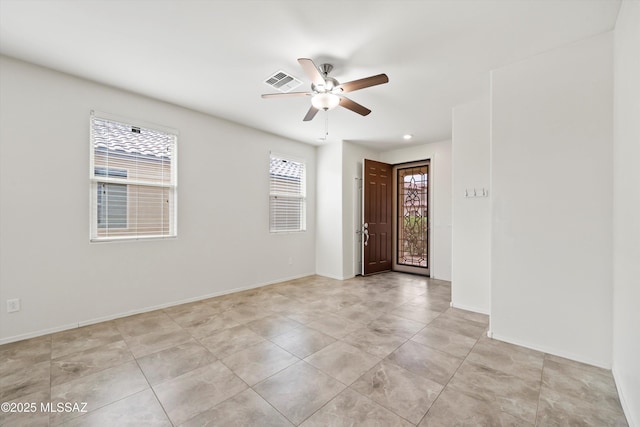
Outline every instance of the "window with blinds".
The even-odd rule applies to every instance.
[[[306,230],[306,186],[305,163],[274,154],[270,155],[270,232],[293,232]]]
[[[133,125],[122,119],[115,119],[108,115],[92,112],[90,120],[91,144],[90,177],[91,219],[90,241],[175,237],[177,233],[176,227],[177,151],[177,132],[154,129],[149,127]]]

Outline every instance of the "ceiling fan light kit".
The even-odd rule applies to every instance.
[[[300,58],[297,60],[311,81],[311,92],[296,92],[269,94],[263,94],[262,98],[274,98],[298,96],[311,96],[311,106],[302,121],[309,121],[313,119],[319,110],[327,111],[340,106],[364,116],[368,115],[372,111],[345,96],[342,94],[381,84],[387,83],[389,80],[387,74],[381,74],[340,84],[335,78],[327,76],[334,67],[330,64],[323,64],[318,68],[311,59],[305,58]]]
[[[317,109],[325,110],[325,111],[333,109],[340,104],[340,98],[338,95],[331,93],[318,93],[312,96],[311,101],[312,105]]]

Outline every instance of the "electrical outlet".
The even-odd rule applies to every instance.
[[[10,299],[6,301],[7,307],[7,312],[9,313],[16,312],[20,310],[20,299],[15,298],[17,299]]]
[[[291,265],[293,264],[293,257],[289,257],[288,264]]]

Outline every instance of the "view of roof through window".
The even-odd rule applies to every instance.
[[[94,139],[95,150],[104,149],[114,152],[121,152],[124,154],[135,154],[149,157],[171,159],[171,153],[172,135],[158,131],[141,127],[133,127],[130,125],[94,117],[93,119]]]
[[[288,178],[301,178],[304,168],[304,164],[298,162],[287,160],[282,159],[272,156],[270,160],[270,174]]]

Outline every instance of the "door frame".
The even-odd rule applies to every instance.
[[[433,255],[432,246],[433,238],[432,229],[434,224],[433,219],[434,212],[433,208],[434,192],[432,183],[434,178],[434,163],[433,158],[429,157],[424,159],[400,163],[396,164],[392,164],[393,168],[393,196],[394,200],[392,213],[394,222],[392,226],[393,240],[393,244],[392,271],[402,271],[402,269],[398,269],[396,253],[397,249],[397,176],[396,166],[403,167],[428,162],[429,166],[428,189],[428,222],[429,226],[428,233],[428,270],[426,276],[430,278],[431,267],[433,264]],[[363,237],[361,233],[363,224],[363,209],[364,203],[363,178],[362,174],[364,166],[364,160],[360,167],[356,168],[359,176],[354,176],[354,193],[356,196],[354,201],[355,233],[357,237],[354,239],[355,243],[354,254],[354,271],[356,276],[360,275],[364,275],[364,262]],[[425,275],[425,269],[422,268],[417,274]],[[413,271],[408,271],[411,273],[417,273]]]
[[[356,176],[354,179],[354,193],[356,196],[353,201],[354,217],[354,228],[356,236],[354,240],[355,241],[354,248],[354,270],[355,276],[364,275],[363,237],[362,232],[363,225],[362,221],[363,217],[363,212],[362,214],[364,196],[363,189],[363,176]],[[358,168],[358,173],[362,175],[362,166]]]
[[[393,229],[392,234],[392,271],[406,272],[430,277],[432,261],[432,233],[433,215],[432,202],[433,198],[432,183],[433,171],[431,158],[396,164],[393,164],[392,171],[393,198],[392,213],[393,217],[392,224]],[[428,226],[427,231],[427,268],[402,265],[397,263],[398,224],[398,192],[397,171],[400,169],[417,166],[423,166],[426,164],[428,167],[427,190],[427,222]]]

